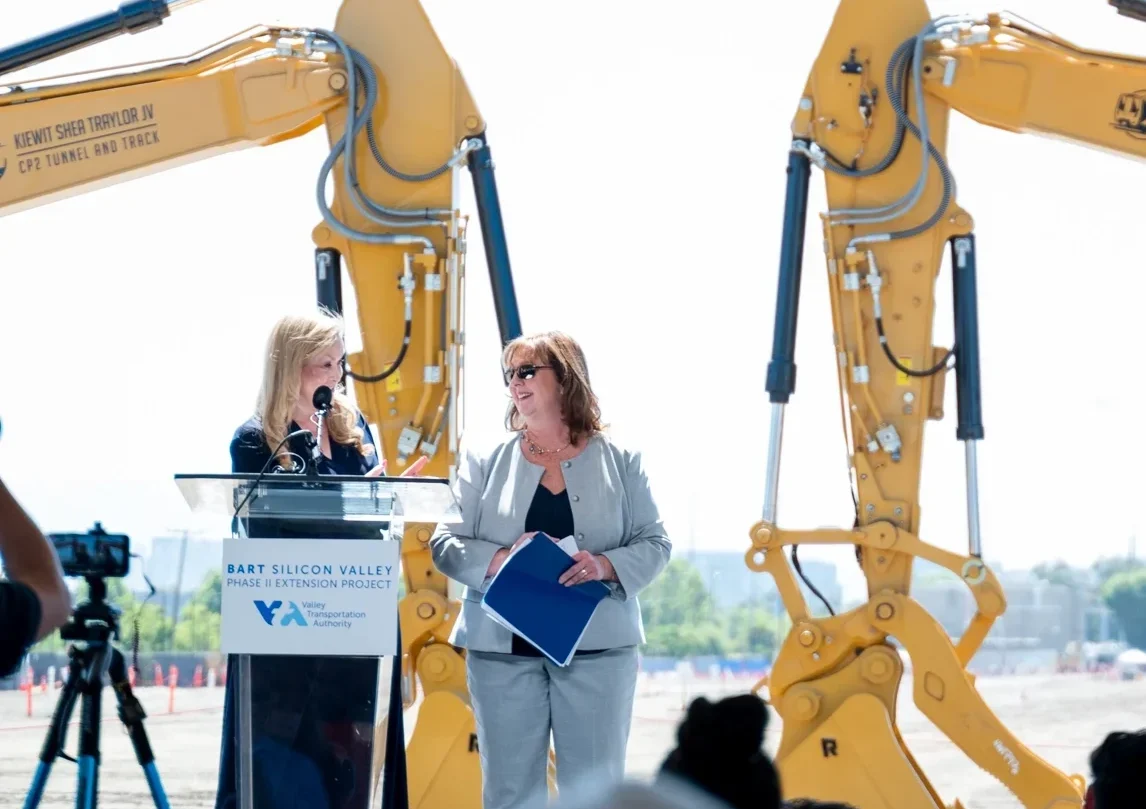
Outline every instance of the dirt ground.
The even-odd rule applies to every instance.
[[[1087,756],[1109,730],[1146,727],[1146,680],[1124,682],[1091,675],[1049,675],[981,678],[979,691],[1006,725],[1032,750],[1067,773],[1087,774]],[[171,712],[169,690],[151,687],[136,692],[149,715],[146,724],[160,772],[172,808],[213,807],[216,786],[223,689],[178,689]],[[907,744],[945,802],[959,798],[966,809],[1021,807],[1011,795],[945,739],[910,703],[910,687],[901,688],[899,727]],[[628,753],[628,772],[635,777],[651,776],[672,745],[676,726],[689,699],[702,693],[715,696],[749,690],[752,681],[683,681],[674,675],[641,681]],[[32,714],[29,718],[25,692],[0,692],[0,807],[22,807],[55,702],[55,692],[37,692],[32,696]],[[143,775],[115,713],[114,700],[108,693],[101,736],[100,806],[126,809],[153,805]],[[76,766],[67,760],[56,761],[41,807],[74,807]],[[769,731],[768,748],[774,750],[780,731],[778,720]],[[65,750],[75,755],[76,727],[73,723]]]

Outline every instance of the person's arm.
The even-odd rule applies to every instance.
[[[459,502],[462,519],[459,523],[440,523],[429,543],[435,568],[444,575],[474,590],[481,591],[484,587],[491,563],[499,550],[506,550],[502,545],[475,537],[482,494],[485,484],[485,473],[481,459],[468,451],[463,451],[453,492]]]
[[[371,444],[374,448],[374,454],[365,456],[365,460],[370,468],[366,473],[367,478],[387,475],[387,465],[385,459],[378,450],[378,446],[374,443],[373,434],[361,412],[358,417],[358,426],[363,430],[365,442]],[[422,455],[400,473],[402,477],[417,476],[430,460],[428,456]]]
[[[363,443],[372,447],[372,452],[364,456],[368,469],[372,469],[378,466],[380,462],[381,454],[375,440],[371,429],[363,414],[359,411],[357,419],[357,427],[363,431]]]
[[[71,595],[66,586],[58,557],[52,545],[0,480],[0,552],[8,578],[14,583],[29,588],[39,602],[39,619],[36,625],[32,642],[41,640],[66,622],[71,612]]]
[[[671,542],[667,535],[647,478],[639,452],[626,453],[625,464],[621,471],[624,476],[624,491],[632,516],[632,530],[622,546],[601,554],[612,568],[612,576],[606,570],[606,576],[618,585],[613,588],[616,595],[624,599],[632,598],[651,583],[667,564],[671,554]]]
[[[254,428],[242,427],[235,434],[230,444],[230,450],[232,473],[239,474],[257,474],[261,472],[270,457],[270,450],[261,431]]]

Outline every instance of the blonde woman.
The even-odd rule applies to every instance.
[[[316,410],[312,402],[315,391],[324,385],[334,391],[332,406],[326,418],[318,467],[319,474],[376,476],[385,472],[385,460],[376,451],[368,424],[340,388],[344,368],[345,346],[343,321],[336,316],[321,311],[311,315],[290,315],[280,318],[272,330],[266,345],[263,376],[255,414],[236,431],[231,443],[232,472],[256,474],[263,470],[273,452],[288,434],[305,429],[317,438]],[[283,445],[269,468],[300,472],[311,462],[307,438],[299,435]],[[417,474],[429,459],[420,457],[403,475]]]
[[[255,806],[305,806],[312,809],[359,806],[363,772],[356,772],[340,737],[345,728],[373,722],[373,701],[378,693],[377,664],[371,659],[261,656],[251,659],[253,759]],[[254,415],[235,431],[230,446],[233,473],[257,474],[263,471],[316,472],[321,475],[376,476],[385,473],[385,460],[376,448],[369,425],[341,388],[345,353],[343,320],[323,310],[311,314],[282,316],[274,326],[266,344],[263,375]],[[216,809],[234,809],[238,804],[235,758],[237,734],[234,697],[235,675],[227,678]],[[348,525],[332,536],[329,524],[254,518],[246,521],[252,538],[381,538],[377,528]],[[388,723],[387,766],[402,775],[405,769],[399,666],[393,666],[395,677],[391,684],[390,715],[398,719]],[[333,391],[332,405],[326,417],[316,471],[306,436],[297,436],[284,443],[285,436],[304,429],[316,437],[318,424],[312,397],[321,385]],[[422,457],[401,474],[417,475],[429,458]]]

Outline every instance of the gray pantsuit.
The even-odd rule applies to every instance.
[[[483,773],[483,809],[531,809],[544,799],[549,734],[552,729],[559,789],[579,786],[584,779],[617,781],[622,778],[637,672],[637,647],[646,640],[637,595],[659,574],[669,560],[671,548],[638,453],[619,448],[603,435],[593,436],[579,455],[562,463],[578,548],[609,558],[619,581],[607,582],[611,595],[599,604],[578,648],[605,652],[576,656],[568,667],[559,667],[547,659],[511,656],[512,632],[486,614],[480,603],[488,581],[485,574],[497,549],[510,546],[524,533],[525,520],[544,469],[522,457],[517,434],[486,452],[462,451],[454,487],[461,506],[462,521],[439,525],[429,543],[437,570],[463,585],[462,606],[449,642],[467,650],[467,678],[477,725]]]
[[[546,771],[551,732],[557,764],[557,790],[566,794],[591,783],[619,781],[623,778],[638,664],[636,647],[626,647],[575,658],[568,667],[559,667],[545,657],[529,658],[469,651],[467,658],[467,680],[477,720],[477,734],[483,774],[484,809],[532,809],[545,806],[547,795]]]

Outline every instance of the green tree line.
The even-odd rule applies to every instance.
[[[1090,589],[1097,582],[1097,592],[1102,602],[1111,610],[1129,646],[1146,650],[1146,562],[1130,557],[1099,558],[1088,570],[1071,567],[1061,560],[1053,563],[1037,565],[1033,570],[1034,574],[1050,582],[1082,590]]]
[[[661,575],[640,597],[648,641],[644,654],[678,657],[700,655],[771,655],[776,635],[776,620],[770,611],[747,605],[722,610],[717,605],[696,568],[685,560],[672,560]],[[213,570],[173,621],[160,601],[137,598],[120,579],[107,580],[107,601],[120,610],[120,644],[127,649],[134,641],[138,627],[140,652],[163,651],[203,652],[220,650],[222,572]],[[57,631],[37,645],[37,651],[63,651],[66,645]],[[76,594],[76,604],[88,598],[86,583],[81,583]]]
[[[699,571],[686,560],[674,559],[640,597],[647,640],[645,655],[679,657],[705,655],[728,656],[772,656],[776,640],[788,627],[787,615],[777,617],[770,609],[748,603],[721,609]],[[132,645],[138,627],[140,651],[219,651],[221,635],[221,571],[210,572],[174,621],[155,600],[138,599],[119,579],[108,580],[108,601],[120,610],[120,644]],[[1045,580],[1089,590],[1097,583],[1099,598],[1111,609],[1129,644],[1146,650],[1146,564],[1133,558],[1101,559],[1086,572],[1059,562],[1037,565],[1032,572]],[[35,647],[42,651],[62,651],[66,645],[55,632]],[[76,600],[78,604],[87,598],[87,585],[81,583]]]
[[[777,636],[778,618],[770,611],[758,606],[743,604],[728,608],[720,609],[698,570],[686,560],[671,560],[660,576],[639,596],[648,642],[642,653],[651,656],[679,657],[704,655],[727,656],[771,656]],[[784,615],[781,629],[786,631],[788,618]]]

